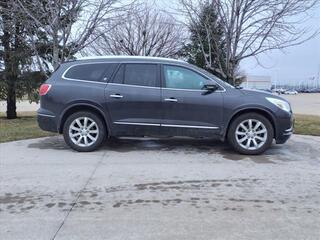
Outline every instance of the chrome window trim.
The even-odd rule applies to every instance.
[[[64,78],[64,80],[71,81],[83,82],[87,83],[98,84],[107,85],[107,82],[102,82],[94,81],[82,80],[78,79]]]
[[[107,85],[108,84],[117,85],[121,85],[135,87],[145,88],[162,89],[166,90],[185,91],[194,91],[199,92],[199,91],[203,92],[205,90],[189,89],[184,89],[170,88],[156,87],[144,86],[125,84],[111,83],[100,81],[90,81],[86,80],[69,78],[65,77],[66,72],[69,70],[73,67],[81,65],[92,64],[104,64],[113,63],[124,64],[128,63],[147,64],[158,64],[175,66],[185,68],[191,71],[193,71],[197,73],[220,86],[223,90],[218,90],[214,92],[226,92],[226,90],[223,86],[218,83],[213,79],[210,78],[199,71],[198,70],[189,68],[189,67],[178,64],[173,63],[155,62],[157,61],[152,62],[146,61],[134,61],[130,60],[128,61],[120,61],[122,62],[117,61],[99,62],[95,62],[79,63],[69,66],[63,73],[61,77],[66,80],[82,82],[91,83],[96,84],[94,83]]]
[[[172,88],[163,88],[161,89],[167,90],[182,91],[189,91],[200,92],[204,92],[205,90],[188,89],[184,89]],[[226,91],[225,89],[223,90],[218,90],[211,93],[221,93]]]
[[[206,90],[201,90],[187,89],[183,89],[169,88],[153,87],[146,86],[134,85],[127,84],[111,83],[106,83],[109,85],[121,86],[132,87],[146,88],[157,89],[169,90],[180,91],[192,91],[199,92],[203,92]],[[216,90],[218,91],[214,91],[217,92],[226,92],[222,90]]]
[[[78,81],[92,83],[107,84],[107,82],[97,81],[92,81],[80,79],[77,79],[65,77],[66,73],[72,68],[80,65],[99,64],[118,63],[119,62],[90,62],[86,63],[80,63],[69,66],[63,73],[61,77],[66,80]]]
[[[109,61],[107,62],[95,62],[79,63],[69,66],[63,73],[61,77],[62,78],[65,80],[76,81],[90,83],[104,84],[105,85],[110,84],[112,83],[108,83],[109,79],[106,80],[108,81],[93,81],[78,79],[71,78],[65,77],[66,73],[72,68],[80,65],[97,64],[113,64],[111,63],[120,64],[125,64],[129,63],[134,64],[134,63],[139,64],[155,64],[153,65],[161,64],[161,62],[157,62],[139,61],[120,61],[122,62],[116,61]],[[126,85],[128,86],[138,86],[140,85]],[[142,87],[149,87],[147,86],[140,86]],[[121,85],[125,85],[127,84],[118,84]],[[150,87],[153,88],[158,88],[156,87]],[[118,69],[117,67],[116,71]]]
[[[219,127],[200,126],[192,125],[184,125],[166,124],[159,124],[147,123],[143,123],[125,122],[113,122],[114,124],[123,125],[127,125],[144,126],[150,126],[165,127],[169,127],[186,128],[203,129],[219,129]]]
[[[148,86],[134,85],[126,84],[112,83],[108,83],[108,85],[122,86],[131,87],[145,88],[158,89],[160,90],[162,88],[158,87],[152,87]]]

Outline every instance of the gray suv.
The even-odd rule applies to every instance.
[[[206,71],[182,61],[162,58],[140,57],[117,57],[103,57],[85,58],[74,61],[63,63],[40,88],[41,104],[38,114],[38,123],[43,130],[62,133],[67,144],[76,151],[92,151],[98,148],[107,137],[134,136],[138,137],[149,136],[164,137],[179,136],[219,138],[223,141],[228,140],[235,150],[243,154],[260,154],[270,147],[274,139],[279,144],[286,142],[293,130],[293,121],[291,107],[286,100],[268,93],[234,88]]]

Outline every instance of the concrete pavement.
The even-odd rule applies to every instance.
[[[44,138],[0,144],[0,239],[144,239],[238,239],[320,239],[320,137],[294,136],[286,145],[275,145],[262,156],[244,156],[236,154],[226,145],[209,140],[175,139],[121,139],[106,144],[101,150],[91,153],[78,153],[70,150],[64,143],[61,137]]]
[[[282,97],[289,101],[295,114],[300,114],[313,115],[320,116],[320,93],[300,93],[296,95],[281,95],[281,97]]]

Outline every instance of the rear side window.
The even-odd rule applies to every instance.
[[[158,87],[159,87],[158,78],[158,65],[156,64],[139,64],[132,63],[128,64],[122,64],[112,80],[113,83],[122,84],[141,86]]]
[[[153,64],[126,64],[125,73],[124,83],[126,84],[142,86],[147,86],[154,87],[156,86],[157,74],[157,65]]]
[[[117,65],[118,64],[112,63],[94,63],[92,64],[84,64],[76,65],[70,68],[64,75],[65,78],[90,81],[102,81],[105,76],[108,80],[112,75]]]
[[[122,64],[120,67],[112,80],[112,83],[123,84],[124,74],[125,65]]]

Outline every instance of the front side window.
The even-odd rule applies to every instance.
[[[164,65],[164,74],[165,86],[166,88],[181,89],[186,89],[199,90],[203,89],[204,85],[212,83],[210,80],[195,72],[191,70],[187,69],[183,67]]]
[[[103,81],[104,76],[108,79],[110,78],[117,65],[118,64],[112,63],[94,63],[92,64],[84,64],[76,65],[72,67],[65,73],[64,77],[72,79],[82,80],[91,81]]]

